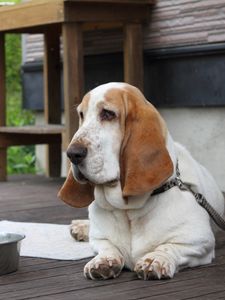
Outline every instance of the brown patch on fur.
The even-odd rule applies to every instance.
[[[124,85],[124,88],[118,89],[111,89],[105,96],[106,100],[120,108],[120,121],[123,138],[123,142],[121,146],[120,164],[121,174],[121,184],[123,192],[123,196],[126,197],[144,194],[157,188],[171,176],[173,172],[173,165],[166,147],[166,141],[165,141],[167,130],[164,121],[156,109],[147,101],[139,90],[129,85]]]
[[[125,123],[126,113],[123,98],[123,93],[126,91],[122,89],[112,88],[114,89],[110,89],[105,95],[105,101],[109,106],[109,110],[110,108],[110,107],[117,112],[117,119],[119,120],[122,136],[123,138],[125,131]]]
[[[60,190],[57,196],[67,204],[74,207],[78,207],[79,208],[88,206],[94,199],[94,187],[87,183],[88,184],[81,184],[76,181],[73,176],[71,168],[65,182]]]

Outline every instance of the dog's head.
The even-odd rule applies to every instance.
[[[122,189],[123,196],[127,197],[141,195],[158,187],[172,175],[173,171],[173,165],[166,147],[166,140],[167,130],[163,120],[155,108],[146,100],[141,92],[133,86],[123,83],[109,83],[100,86],[85,95],[77,110],[80,120],[79,129],[75,134],[67,150],[67,155],[71,162],[71,168],[67,178],[59,193],[59,197],[67,203],[76,207],[81,207],[89,205],[94,199],[93,190],[95,185],[112,185],[120,180]]]

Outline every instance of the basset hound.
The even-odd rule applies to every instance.
[[[192,193],[175,186],[165,192],[154,194],[155,190],[176,176],[176,166],[178,161],[181,179],[194,190],[203,194],[214,208],[222,215],[224,211],[224,198],[213,178],[205,168],[197,162],[183,146],[173,141],[164,121],[153,105],[149,103],[138,89],[128,84],[122,83],[109,83],[99,86],[86,94],[77,109],[79,117],[79,128],[72,139],[67,151],[67,155],[71,161],[71,168],[67,178],[59,193],[59,197],[68,204],[77,207],[89,206],[89,220],[81,220],[73,221],[71,229],[77,239],[89,241],[97,255],[87,263],[84,269],[84,275],[90,279],[105,279],[117,277],[125,266],[136,273],[138,277],[145,280],[150,279],[172,278],[176,272],[184,268],[197,266],[210,263],[214,257],[215,239],[214,235],[215,229],[208,214],[196,201]]]

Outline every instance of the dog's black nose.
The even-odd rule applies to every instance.
[[[70,145],[66,152],[68,157],[73,164],[77,165],[81,163],[87,155],[87,148],[84,146],[80,144],[75,144],[77,143]]]

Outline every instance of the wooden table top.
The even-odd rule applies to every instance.
[[[45,26],[60,24],[64,22],[83,22],[87,23],[96,22],[103,22],[107,23],[114,22],[125,22],[130,20],[138,22],[147,18],[146,7],[155,2],[155,0],[34,0],[29,2],[13,5],[0,7],[0,32],[32,32],[32,30],[39,32],[43,32]]]

